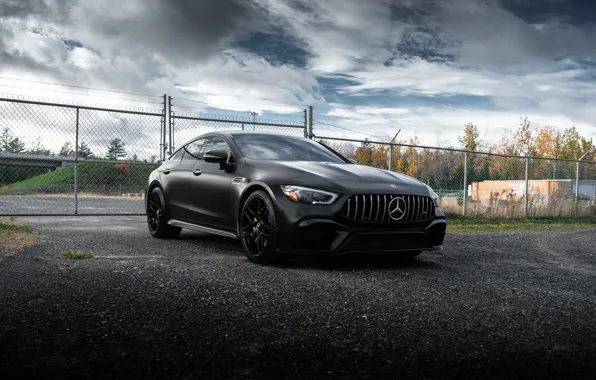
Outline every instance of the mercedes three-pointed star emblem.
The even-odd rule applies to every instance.
[[[405,216],[407,207],[405,199],[402,197],[397,197],[392,199],[389,203],[388,208],[389,217],[394,220],[397,221],[401,220]]]

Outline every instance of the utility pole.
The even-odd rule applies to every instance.
[[[388,167],[389,171],[392,171],[393,151],[393,145],[392,145],[395,139],[399,134],[401,131],[401,129],[398,130],[398,131],[390,141],[389,149],[389,163]]]
[[[579,177],[580,163],[587,154],[592,152],[588,151],[582,155],[576,163],[576,176],[575,197],[575,201],[576,205],[575,216],[579,218]]]
[[[308,106],[307,113],[307,121],[308,137],[309,139],[313,139],[314,135],[313,134],[313,108],[312,106]]]
[[[253,111],[254,112],[251,112],[252,117],[253,115],[253,123],[256,123],[256,116],[259,114]],[[255,130],[255,124],[253,124],[253,130]]]

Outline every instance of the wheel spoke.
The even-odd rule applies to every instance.
[[[254,222],[250,224],[248,224],[242,228],[243,233],[244,232],[249,229],[254,227]]]
[[[263,251],[262,238],[259,234],[256,239],[258,254],[261,254]]]
[[[245,211],[244,214],[247,218],[251,224],[254,224],[254,216],[249,215],[248,212]]]
[[[253,220],[253,218],[257,216],[254,212],[250,207],[251,206],[247,204],[245,208],[245,213],[249,218],[252,222]]]

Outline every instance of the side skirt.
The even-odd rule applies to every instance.
[[[197,231],[226,237],[236,239],[238,239],[237,235],[232,232],[222,230],[211,227],[208,227],[173,219],[168,220],[168,225],[184,228]]]

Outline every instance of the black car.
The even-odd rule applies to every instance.
[[[411,177],[390,171],[359,165],[324,144],[304,138],[270,133],[239,131],[205,133],[186,143],[151,173],[145,198],[149,231],[155,238],[176,238],[184,228],[240,239],[246,257],[257,263],[270,263],[282,254],[313,254],[380,253],[409,258],[416,256],[423,251],[441,249],[446,229],[445,214],[440,210],[438,197],[429,186]]]

